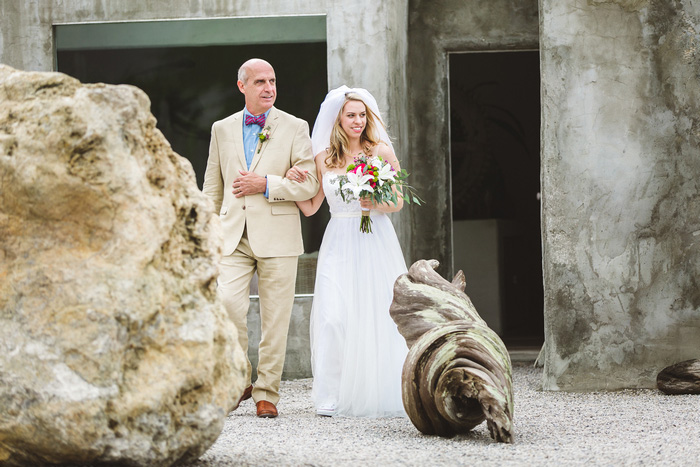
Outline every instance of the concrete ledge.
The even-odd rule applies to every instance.
[[[312,376],[311,365],[310,338],[309,333],[310,315],[313,296],[296,296],[293,307],[287,344],[286,357],[283,372],[283,379],[291,379],[308,378]],[[248,329],[249,343],[248,356],[253,366],[253,381],[255,378],[255,369],[257,365],[260,336],[260,322],[259,299],[251,297],[251,301],[248,316]]]
[[[312,295],[296,297],[291,317],[286,358],[283,373],[283,379],[290,380],[312,377],[309,328],[311,307],[313,299]],[[260,339],[260,323],[259,302],[257,298],[251,297],[251,303],[248,318],[248,325],[249,343],[248,355],[254,369],[257,365],[258,355],[258,346]],[[540,348],[513,348],[508,350],[512,362],[534,362],[539,354]],[[255,369],[252,377],[255,378]]]

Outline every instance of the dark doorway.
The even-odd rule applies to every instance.
[[[540,141],[540,86],[539,53],[535,51],[499,52],[451,54],[449,58],[454,269],[464,269],[467,282],[466,290],[481,315],[509,346],[540,346],[543,341],[543,298],[540,217]]]

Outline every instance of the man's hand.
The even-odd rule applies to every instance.
[[[266,192],[267,182],[266,178],[251,172],[239,170],[241,176],[235,179],[233,183],[233,193],[236,198]]]

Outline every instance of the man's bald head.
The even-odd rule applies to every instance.
[[[276,79],[274,70],[270,64],[266,61],[261,59],[250,59],[243,64],[239,70],[237,85],[240,91],[245,97],[246,108],[252,115],[257,116],[269,110],[274,104],[276,97]]]
[[[243,63],[239,69],[237,79],[244,84],[250,76],[253,69],[260,67],[268,67],[271,69],[273,69],[270,63],[262,59],[256,58],[252,58]]]

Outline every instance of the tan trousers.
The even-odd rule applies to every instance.
[[[250,247],[245,231],[241,240],[233,254],[222,258],[218,284],[218,288],[229,316],[237,328],[239,342],[246,356],[247,365],[246,376],[246,387],[251,383],[252,367],[247,355],[248,343],[247,318],[249,307],[250,280],[257,269],[260,303],[261,327],[261,340],[259,345],[257,375],[252,394],[255,403],[264,400],[277,404],[279,400],[279,388],[285,359],[287,338],[294,296],[298,256],[263,258],[255,256]]]

